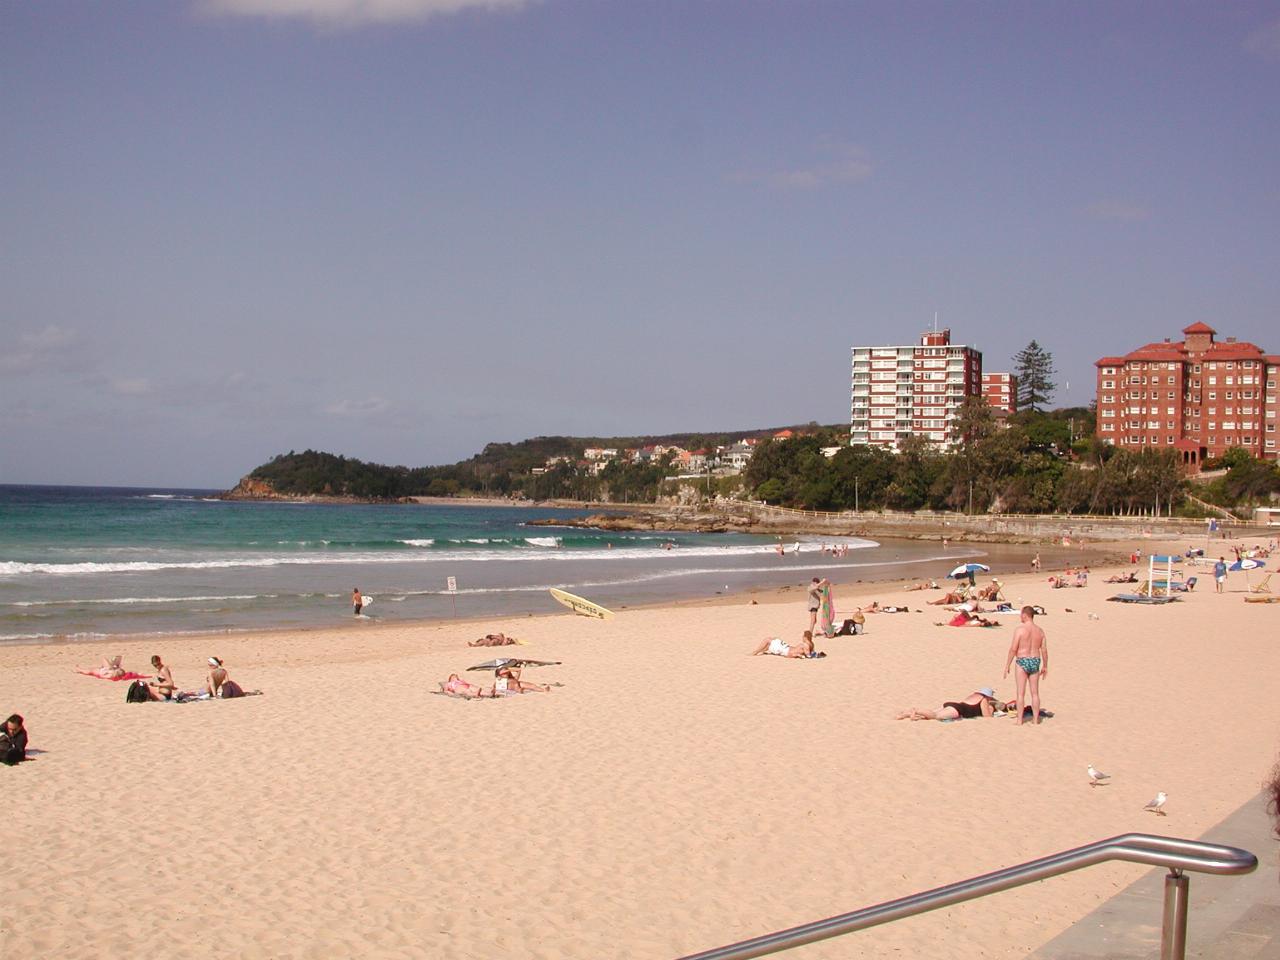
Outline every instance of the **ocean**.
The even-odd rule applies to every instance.
[[[527,526],[530,520],[583,517],[585,510],[400,504],[305,504],[223,501],[211,490],[25,486],[0,485],[0,643],[88,639],[121,634],[157,634],[330,626],[351,621],[350,595],[354,586],[374,598],[366,612],[369,620],[399,621],[562,612],[547,590],[557,586],[614,608],[802,582],[817,573],[845,579],[944,575],[947,561],[981,554],[979,550],[910,542],[881,543],[847,537],[848,556],[836,559],[820,549],[834,538],[802,537],[800,555],[776,556],[775,538],[738,534],[611,532],[568,527]],[[456,579],[456,594],[446,590],[449,576]]]

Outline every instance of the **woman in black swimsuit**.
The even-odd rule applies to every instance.
[[[897,715],[896,719],[923,720],[949,720],[984,717],[989,718],[994,715],[997,702],[994,692],[989,688],[983,688],[961,701],[947,701],[937,710],[923,710],[914,707]]]

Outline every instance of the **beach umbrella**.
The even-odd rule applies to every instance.
[[[949,573],[947,577],[958,579],[968,577],[979,572],[989,572],[990,568],[984,564],[974,562],[962,564],[958,566]]]
[[[480,670],[491,670],[495,671],[505,666],[520,668],[528,666],[562,665],[559,661],[552,662],[515,658],[498,658],[467,668],[469,671]]]
[[[1244,572],[1246,577],[1246,582],[1251,590],[1252,586],[1248,571],[1254,569],[1262,568],[1266,565],[1263,561],[1249,558],[1241,558],[1227,568],[1229,571]]]
[[[1228,570],[1237,572],[1266,567],[1264,561],[1248,558],[1242,558],[1229,566]]]

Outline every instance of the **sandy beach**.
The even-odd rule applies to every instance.
[[[899,585],[863,584],[837,589],[838,610],[872,599],[911,605],[912,614],[869,616],[866,635],[819,641],[828,657],[806,661],[746,655],[762,636],[797,636],[808,622],[802,590],[622,611],[610,622],[555,616],[210,637],[0,648],[0,711],[26,715],[36,759],[0,773],[7,802],[6,865],[0,884],[0,956],[114,957],[155,950],[169,957],[670,958],[896,897],[1129,830],[1193,838],[1254,796],[1277,754],[1280,605],[1246,604],[1241,573],[1217,596],[1204,566],[1195,592],[1163,608],[1116,605],[1099,569],[1085,589],[1050,590],[1042,575],[1002,575],[1010,601],[1043,604],[1052,660],[1043,702],[1056,716],[1036,728],[1005,718],[947,723],[894,721],[902,707],[934,707],[988,685],[1011,698],[1014,681],[1000,677],[1016,617],[995,630],[938,628],[937,592],[907,593]],[[805,958],[926,956],[933,953],[996,958],[1025,957],[1144,870],[1115,864],[798,951]],[[161,652],[183,690],[203,683],[206,656],[222,656],[235,680],[266,695],[236,701],[126,705],[125,686],[74,674],[118,652],[127,668],[143,670],[151,652]],[[449,673],[512,652],[564,663],[526,676],[564,684],[547,693],[473,703],[432,694]],[[529,643],[516,649],[467,649],[466,640],[499,629]],[[1091,789],[1084,768],[1091,762],[1114,775],[1110,786]],[[1158,789],[1169,793],[1167,818],[1141,808]],[[1256,850],[1264,869],[1274,869],[1275,850]]]

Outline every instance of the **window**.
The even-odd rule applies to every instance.
[[[1171,430],[1175,429],[1175,421],[1166,421],[1166,429]]]
[[[1229,400],[1233,399],[1233,391],[1225,391],[1225,399]]]
[[[1115,380],[1104,380],[1102,384],[1104,389],[1114,389],[1115,385]]]
[[[1212,386],[1217,384],[1217,376],[1210,376],[1208,379],[1208,383]]]
[[[1170,445],[1174,444],[1175,441],[1173,436],[1166,436],[1166,444]]]
[[[1208,399],[1212,401],[1217,399],[1217,395],[1216,391],[1209,391],[1208,395]]]
[[[1174,376],[1168,376],[1166,381],[1168,385],[1172,385],[1176,382]]]
[[[1234,378],[1228,375],[1225,379],[1225,384],[1229,386],[1234,383]]]
[[[1208,424],[1208,430],[1212,430],[1216,429],[1216,422],[1210,421]],[[1212,438],[1210,438],[1210,442],[1212,442]]]
[[[1193,366],[1193,372],[1198,375],[1201,371],[1201,364],[1198,363]]]

